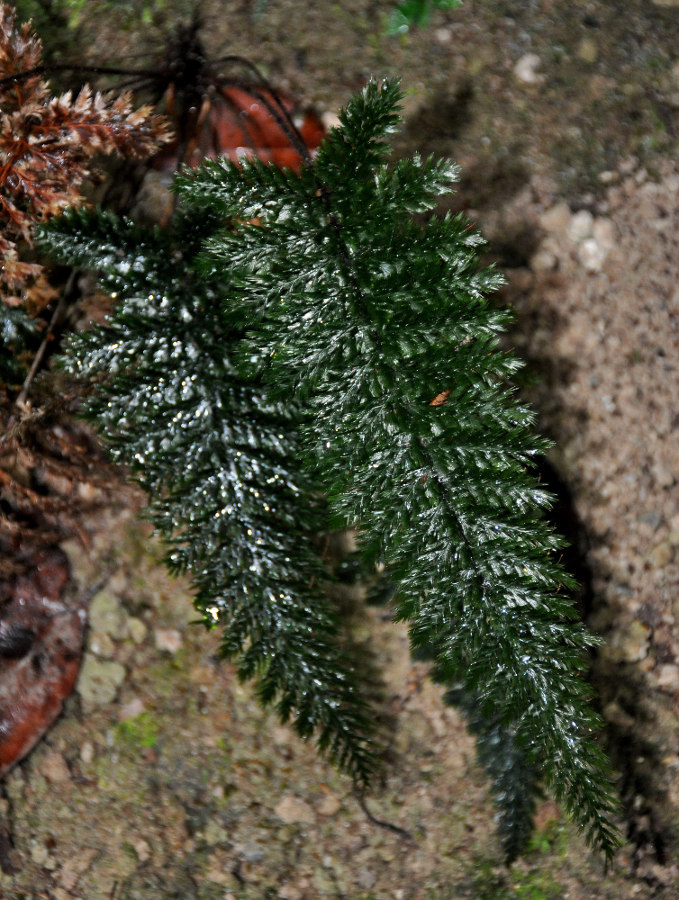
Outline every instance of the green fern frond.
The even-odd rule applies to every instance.
[[[510,380],[520,364],[497,346],[508,317],[486,298],[502,279],[478,265],[479,237],[459,215],[415,223],[409,213],[432,208],[440,191],[449,190],[455,167],[419,160],[386,168],[386,136],[394,129],[400,93],[396,83],[372,83],[350,103],[309,169],[299,175],[273,173],[260,163],[210,165],[177,181],[181,197],[227,216],[236,224],[206,241],[205,270],[230,272],[232,310],[249,333],[241,348],[242,357],[266,360],[263,375],[280,396],[302,397],[311,417],[303,427],[308,466],[326,487],[336,515],[348,526],[356,526],[367,551],[384,559],[398,584],[397,617],[410,622],[413,646],[437,646],[437,665],[450,683],[460,682],[468,694],[478,697],[479,709],[513,731],[517,742],[595,845],[609,857],[617,841],[610,820],[616,809],[606,763],[593,735],[600,725],[581,677],[592,640],[578,623],[566,589],[573,583],[554,558],[562,543],[542,518],[552,499],[532,475],[535,457],[549,446],[532,432],[534,413],[518,400]]]
[[[264,704],[274,703],[283,721],[291,719],[302,738],[316,734],[319,748],[364,789],[377,766],[368,710],[347,660],[342,656],[337,643],[338,622],[321,585],[327,575],[314,548],[314,538],[326,528],[325,503],[312,478],[298,466],[300,414],[295,405],[275,400],[253,371],[247,380],[235,372],[230,356],[241,335],[231,322],[226,297],[228,278],[207,279],[194,270],[195,253],[214,224],[210,216],[181,216],[173,233],[145,230],[109,214],[80,211],[58,220],[40,232],[42,246],[65,263],[98,269],[102,286],[121,297],[107,324],[73,338],[62,361],[68,370],[98,386],[87,407],[115,459],[127,465],[149,496],[149,516],[168,542],[168,563],[175,572],[189,571],[196,589],[195,603],[208,627],[223,624],[223,655],[237,660],[240,678],[258,678],[257,693]]]
[[[298,175],[257,162],[216,161],[177,177],[176,189],[185,210],[170,233],[146,232],[112,217],[80,212],[43,230],[45,243],[63,260],[100,269],[103,283],[122,298],[108,324],[72,340],[67,367],[99,385],[90,407],[117,458],[127,463],[151,496],[150,515],[169,541],[171,567],[192,572],[204,620],[224,623],[223,653],[237,659],[241,677],[257,676],[259,694],[329,754],[361,786],[367,785],[375,764],[367,711],[337,643],[337,621],[319,585],[325,574],[314,550],[313,536],[333,523],[358,529],[364,559],[383,562],[396,585],[396,616],[409,623],[413,649],[435,648],[433,675],[471,702],[481,758],[496,783],[506,852],[512,857],[525,839],[540,776],[608,859],[616,848],[615,801],[606,760],[595,739],[599,724],[582,677],[593,640],[578,621],[567,589],[573,584],[556,559],[562,541],[543,520],[552,500],[533,475],[534,461],[549,445],[534,433],[534,413],[518,398],[511,381],[521,363],[498,347],[510,317],[487,298],[502,278],[477,262],[482,239],[462,216],[423,217],[455,183],[456,165],[417,157],[388,166],[388,135],[396,129],[401,95],[397,82],[372,82],[348,104],[311,165]],[[521,798],[520,781],[531,772],[528,794]]]

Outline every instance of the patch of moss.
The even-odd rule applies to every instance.
[[[543,871],[518,867],[511,870],[502,869],[493,861],[485,859],[477,862],[473,880],[476,900],[557,900],[564,896],[564,887],[551,876]],[[552,850],[552,845],[548,843],[548,850]]]
[[[543,827],[535,831],[528,844],[527,852],[537,854],[555,854],[559,856],[564,856],[567,851],[568,836],[567,827],[564,822],[556,818],[550,818]]]
[[[142,712],[137,716],[123,721],[115,725],[114,736],[117,743],[131,745],[141,748],[153,748],[157,741],[159,729],[157,721],[149,712]]]

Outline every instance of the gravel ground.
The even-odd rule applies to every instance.
[[[679,25],[676,3],[536,1],[524,4],[471,0],[459,11],[436,15],[428,28],[400,41],[380,36],[386,2],[346,2],[312,8],[298,0],[270,0],[256,22],[243,2],[208,3],[213,52],[237,51],[263,65],[273,80],[331,113],[371,74],[403,74],[407,128],[397,150],[446,153],[463,165],[463,181],[455,202],[480,223],[509,282],[503,297],[518,310],[512,340],[537,376],[525,389],[539,410],[541,427],[557,441],[551,460],[568,493],[586,615],[606,640],[593,671],[627,803],[628,842],[608,874],[549,800],[541,806],[531,852],[508,872],[501,865],[485,779],[474,761],[473,744],[456,712],[443,706],[422,665],[409,661],[405,633],[374,609],[357,621],[358,637],[384,668],[386,708],[393,721],[393,761],[371,807],[373,814],[410,832],[408,839],[370,823],[343,780],[257,706],[248,687],[238,685],[229,666],[215,661],[216,638],[191,625],[190,586],[169,579],[158,562],[159,550],[132,514],[138,500],[125,491],[120,506],[89,525],[94,537],[89,551],[69,543],[76,595],[110,572],[108,583],[92,600],[88,649],[79,686],[60,721],[29,759],[10,774],[0,806],[13,835],[12,874],[0,874],[0,897],[63,900],[167,900],[171,898],[358,898],[384,900],[675,898],[679,895],[676,830],[679,825],[678,644],[679,476],[677,376],[679,369],[679,172],[673,161],[679,101],[679,64],[673,44]],[[94,16],[92,31],[111,27]]]

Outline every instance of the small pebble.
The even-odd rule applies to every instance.
[[[125,679],[125,668],[120,664],[116,662],[100,660],[88,655],[83,662],[76,687],[85,711],[89,712],[96,708],[106,705],[115,699],[118,689]]]
[[[539,56],[534,53],[529,53],[522,56],[517,62],[514,67],[514,74],[517,79],[526,84],[535,84],[541,82],[545,77],[536,71],[540,65],[541,61]]]
[[[648,654],[648,644],[650,629],[642,622],[635,620],[625,630],[617,631],[610,641],[601,650],[601,655],[616,663],[631,663],[643,661]]]
[[[660,687],[675,688],[679,688],[679,666],[671,664],[663,664],[657,668],[657,682]]]
[[[323,816],[333,816],[338,812],[341,807],[341,803],[338,797],[333,793],[329,791],[316,806],[316,809],[319,814]]]
[[[654,547],[648,558],[653,568],[658,569],[664,568],[671,563],[674,557],[674,547],[667,541],[663,541]]]
[[[44,844],[36,842],[32,844],[30,852],[31,858],[36,864],[48,870],[54,870],[57,864],[53,858],[51,857],[47,848]]]
[[[80,758],[83,763],[87,764],[91,763],[94,757],[94,746],[90,741],[85,741],[80,748]]]
[[[115,645],[109,635],[103,632],[91,631],[88,643],[89,651],[102,658],[110,658],[114,656],[115,652]]]
[[[135,698],[119,708],[118,715],[118,721],[121,722],[137,717],[144,711],[144,702],[139,698]]]
[[[166,651],[170,653],[175,653],[182,647],[182,637],[180,632],[175,629],[156,629],[154,633],[155,648],[161,651]]]
[[[60,784],[69,781],[71,777],[66,761],[63,755],[56,751],[51,751],[45,755],[40,767],[39,771],[50,784]]]
[[[656,463],[652,468],[652,474],[657,485],[661,488],[667,488],[672,486],[674,482],[674,476],[670,471],[659,463]]]
[[[536,273],[544,273],[556,269],[558,262],[556,256],[552,253],[546,250],[542,251],[538,251],[531,259],[531,268]]]
[[[252,864],[259,864],[264,858],[264,853],[262,847],[258,844],[254,842],[248,842],[244,843],[238,843],[233,846],[233,852],[242,857]]]
[[[286,824],[313,824],[315,821],[315,815],[311,806],[302,799],[291,795],[287,795],[275,806],[274,811],[279,818]]]
[[[596,41],[590,37],[584,37],[581,41],[578,47],[577,54],[580,59],[585,62],[590,64],[595,62],[599,54],[599,49]]]
[[[109,587],[103,590],[93,598],[89,611],[89,621],[92,631],[104,633],[115,639],[122,639],[125,635],[127,624],[127,615],[122,606],[120,599]]]
[[[568,203],[561,201],[548,209],[541,215],[539,221],[542,228],[549,232],[562,233],[566,231],[570,223],[571,217],[571,212]]]
[[[587,210],[580,210],[572,216],[567,228],[567,233],[569,238],[576,243],[580,242],[592,236],[594,219],[591,213]]]
[[[605,170],[598,174],[598,181],[603,184],[609,184],[615,182],[619,177],[619,173],[611,170]]]
[[[578,259],[586,270],[590,272],[595,272],[600,271],[607,256],[607,251],[593,238],[588,238],[583,240],[578,249]]]
[[[129,636],[136,645],[142,643],[147,633],[147,628],[144,622],[140,619],[136,617],[130,617],[127,622],[127,632]]]
[[[303,900],[303,893],[301,889],[294,885],[283,885],[278,892],[278,896],[283,900]]]
[[[132,840],[131,843],[135,851],[140,862],[145,862],[151,857],[151,848],[149,844],[145,839],[139,837]]]

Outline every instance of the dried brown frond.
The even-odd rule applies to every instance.
[[[88,539],[83,523],[87,516],[100,508],[109,507],[115,499],[130,500],[120,469],[111,463],[91,430],[74,417],[80,402],[79,392],[62,386],[42,384],[35,405],[18,408],[0,407],[0,547],[4,547],[3,562],[12,568],[13,547],[43,546],[74,536],[86,544]]]
[[[30,23],[15,28],[15,12],[8,4],[0,4],[0,257],[3,261],[0,271],[0,293],[4,302],[14,306],[25,301],[26,285],[40,274],[41,266],[20,259],[20,243],[31,245],[31,230],[34,224],[81,202],[80,188],[84,180],[98,178],[89,162],[95,155],[116,154],[133,158],[150,156],[171,137],[166,122],[147,105],[135,111],[130,94],[98,93],[86,85],[75,97],[69,92],[57,97],[51,96],[48,84],[40,73],[41,43],[31,32]]]

